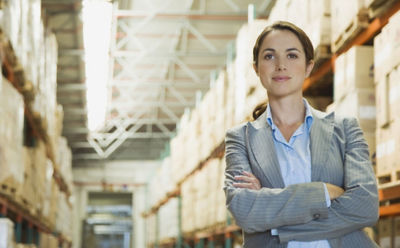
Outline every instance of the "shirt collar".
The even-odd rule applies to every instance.
[[[311,109],[306,99],[303,98],[304,105],[306,109],[306,113],[304,121],[305,125],[306,124],[305,126],[308,132],[310,131],[312,123],[313,123],[313,118],[312,114]],[[270,126],[271,126],[272,130],[276,130],[276,126],[273,121],[272,116],[270,105],[268,103],[267,107],[266,112],[267,110],[267,121]]]

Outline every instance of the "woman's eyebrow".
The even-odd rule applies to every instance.
[[[299,49],[295,48],[290,48],[286,49],[287,52],[292,51],[296,51],[300,52]]]
[[[267,48],[262,51],[263,52],[268,52],[266,51],[275,52],[275,49],[271,48]]]
[[[301,52],[300,51],[300,50],[296,48],[290,48],[286,49],[286,52],[293,51]],[[271,52],[275,52],[276,50],[272,48],[267,48],[265,49],[261,52],[266,52],[270,51]]]

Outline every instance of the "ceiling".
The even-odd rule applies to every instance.
[[[274,0],[124,0],[114,1],[114,11],[110,55],[109,103],[107,111],[107,121],[105,127],[97,132],[88,134],[87,123],[85,73],[81,10],[83,2],[75,0],[42,0],[46,25],[56,34],[59,49],[58,64],[57,98],[64,110],[63,133],[67,138],[73,153],[73,166],[86,166],[106,160],[149,160],[158,159],[168,151],[168,142],[175,134],[177,124],[185,109],[193,108],[210,86],[210,80],[218,70],[223,69],[227,59],[228,47],[233,44],[239,29],[248,19],[248,4],[254,4],[257,17],[266,18],[273,4]]]

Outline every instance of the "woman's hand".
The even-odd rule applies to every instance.
[[[235,177],[236,180],[239,181],[243,181],[239,183],[233,183],[233,187],[234,186],[238,188],[245,188],[249,189],[260,190],[261,189],[261,185],[258,179],[252,174],[248,172],[244,171],[243,171],[242,175],[236,176]]]
[[[342,188],[332,184],[326,183],[325,183],[327,187],[328,192],[330,197],[330,200],[333,200],[341,196],[344,192],[344,190]]]

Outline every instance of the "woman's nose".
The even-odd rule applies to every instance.
[[[282,59],[277,58],[275,62],[276,64],[276,70],[279,71],[286,70],[286,67],[283,62]]]
[[[284,64],[282,63],[277,63],[276,68],[277,72],[278,71],[286,70],[286,68]]]

